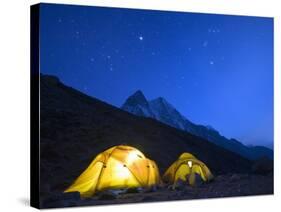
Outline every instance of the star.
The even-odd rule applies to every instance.
[[[143,39],[143,36],[139,36],[139,40],[142,41],[143,41],[144,37]]]
[[[111,59],[111,56],[109,55],[106,57],[109,59]]]
[[[90,58],[90,61],[93,62],[96,60],[94,58]]]
[[[59,17],[58,22],[61,23],[62,21],[61,17],[60,19]]]
[[[79,39],[80,35],[80,32],[79,31],[75,31],[75,38],[78,39]]]
[[[211,29],[213,28],[209,28],[208,31],[210,33],[219,33],[220,31],[220,29],[216,28],[218,29],[215,28]]]
[[[203,47],[207,47],[208,45],[208,41],[207,40],[203,42]]]
[[[214,65],[214,61],[211,60],[209,63],[210,65]]]

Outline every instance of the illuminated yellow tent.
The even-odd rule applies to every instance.
[[[183,153],[165,172],[163,177],[163,181],[170,183],[173,183],[174,187],[178,180],[187,181],[190,185],[194,185],[195,184],[196,174],[200,176],[202,180],[206,182],[212,180],[213,176],[208,167],[201,161],[196,158],[196,157],[189,153]]]
[[[160,177],[158,168],[155,162],[146,158],[143,153],[133,147],[121,145],[119,146],[115,146],[97,155],[95,159],[91,163],[88,167],[74,182],[65,192],[71,192],[78,191],[82,197],[87,197],[91,196],[97,192],[107,189],[117,189],[141,187],[148,188],[152,186],[160,183]]]

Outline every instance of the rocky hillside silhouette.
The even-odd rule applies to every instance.
[[[204,162],[208,166],[215,176],[220,174],[235,173],[245,173],[250,172],[251,162],[239,155],[218,146],[204,139],[149,118],[139,117],[131,114],[97,99],[86,95],[76,90],[61,83],[59,79],[53,76],[41,75],[40,84],[40,166],[41,197],[57,192],[61,192],[73,182],[90,163],[98,153],[115,145],[124,144],[134,146],[144,153],[147,157],[156,161],[162,174],[169,165],[178,158],[182,152],[190,152]]]

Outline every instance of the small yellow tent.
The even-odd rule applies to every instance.
[[[160,183],[160,177],[158,168],[155,162],[146,158],[143,153],[133,147],[121,145],[119,146],[115,146],[97,155],[95,159],[91,163],[88,167],[74,182],[65,192],[69,192],[78,191],[82,197],[87,197],[91,196],[97,192],[107,189],[117,189],[126,188],[143,187],[148,188],[152,186]]]
[[[165,181],[169,183],[173,183],[174,187],[178,180],[187,181],[190,185],[194,185],[195,183],[196,173],[200,176],[203,181],[210,181],[213,177],[213,176],[207,166],[201,161],[196,158],[196,157],[189,153],[183,153],[178,159],[178,160],[173,163],[165,172],[163,177],[163,181]]]

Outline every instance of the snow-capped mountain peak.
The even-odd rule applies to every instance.
[[[147,101],[147,100],[141,91],[137,91],[132,95],[128,98],[121,108],[126,111],[136,115],[141,116],[153,118],[161,122],[176,128],[184,130],[190,130],[191,122],[189,121],[183,116],[166,100],[162,97],[159,97],[150,101]]]
[[[121,108],[124,110],[136,115],[141,116],[154,118],[154,116],[150,108],[149,103],[143,94],[142,91],[138,90],[133,95],[129,96]]]
[[[126,100],[125,104],[129,104],[131,106],[143,105],[147,105],[148,103],[148,102],[141,90],[139,90],[137,91]]]

